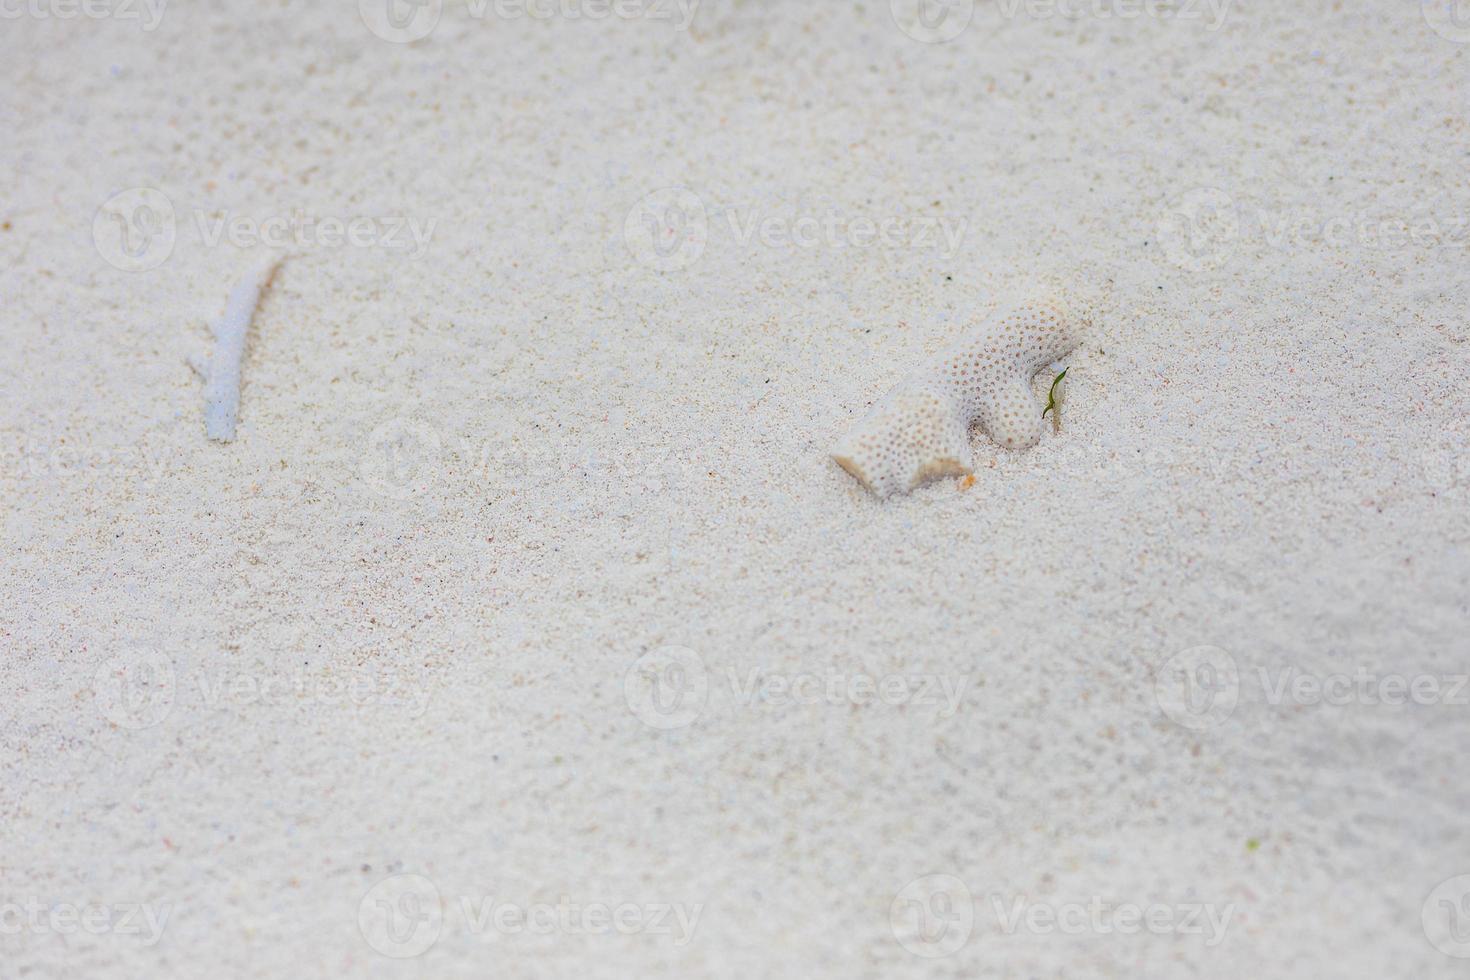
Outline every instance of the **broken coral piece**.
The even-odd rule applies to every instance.
[[[196,371],[205,379],[205,423],[208,438],[228,442],[235,438],[240,396],[241,366],[248,330],[262,293],[269,284],[281,261],[280,257],[273,257],[239,282],[229,296],[224,315],[213,327],[215,341],[211,359],[207,367],[197,362],[191,362]]]
[[[1031,390],[1031,379],[1041,368],[1070,352],[1077,345],[1083,324],[1077,313],[1058,301],[1021,304],[988,319],[926,367],[899,383],[856,424],[831,452],[834,460],[879,498],[910,491],[928,479],[969,474],[974,470],[968,432],[971,423],[978,420],[996,443],[1008,449],[1026,449],[1038,443],[1043,428],[1042,411]]]

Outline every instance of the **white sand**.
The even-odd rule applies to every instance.
[[[237,1],[170,5],[160,20],[9,17],[0,24],[0,290],[4,553],[0,643],[0,977],[909,977],[1457,977],[1467,968],[1448,928],[1470,866],[1467,691],[1470,557],[1469,31],[1433,30],[1415,2],[1232,4],[1218,31],[1205,20],[1035,17],[982,0],[967,31],[945,45],[908,38],[883,3],[704,3],[688,31],[650,20],[477,19],[453,1],[429,38],[411,46],[377,40],[350,3]],[[1112,296],[1097,335],[1074,355],[1061,431],[1023,455],[978,439],[975,486],[946,481],[879,505],[824,455],[871,400],[1007,293],[1046,273],[1082,276]],[[189,369],[230,289],[266,252],[206,239],[222,216],[258,224],[298,211],[317,220],[403,217],[432,232],[421,251],[297,241],[261,305],[247,349],[238,441],[206,441],[200,384]],[[749,674],[933,678],[961,693],[953,715],[939,704],[741,701]],[[1234,713],[1183,714],[1165,693],[1200,645],[1222,647],[1240,674]],[[635,205],[667,187],[686,187],[705,210],[707,241],[659,257]],[[515,932],[513,912],[562,899],[634,907],[627,931],[555,918]],[[965,228],[961,241],[850,247],[854,218]],[[658,715],[634,661],[669,644],[688,649],[661,693],[708,694]],[[1310,678],[1368,676],[1343,705],[1269,695],[1289,667]],[[1443,683],[1429,704],[1371,704],[1393,676]],[[787,223],[842,214],[844,223],[796,248],[770,238]],[[1153,904],[1167,929],[1107,931],[1117,912]],[[1190,905],[1229,918],[1222,936],[1182,921]],[[995,905],[1043,908],[1007,933]],[[116,213],[136,219],[134,258],[122,252]],[[930,911],[929,946],[908,933],[917,907]],[[1433,217],[1439,237],[1394,232]],[[660,904],[697,917],[688,936]],[[1045,929],[1047,909],[1081,928]]]

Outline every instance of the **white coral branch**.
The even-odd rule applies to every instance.
[[[235,437],[240,397],[241,367],[248,329],[262,293],[269,284],[281,261],[279,257],[273,257],[254,272],[241,280],[230,294],[224,315],[213,328],[215,340],[211,359],[207,368],[195,361],[190,363],[205,379],[205,422],[208,438],[220,441],[232,441]]]

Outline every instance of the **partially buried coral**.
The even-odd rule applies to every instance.
[[[911,490],[930,479],[970,473],[974,467],[967,429],[976,419],[999,445],[1011,449],[1029,448],[1039,441],[1043,428],[1042,409],[1031,392],[1031,379],[1040,369],[1076,348],[1086,319],[1059,299],[1016,306],[985,321],[926,367],[895,386],[832,450],[833,459],[879,498]]]

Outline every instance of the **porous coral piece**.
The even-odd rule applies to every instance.
[[[925,368],[905,379],[884,397],[845,435],[832,452],[833,459],[879,498],[911,490],[932,478],[969,474],[973,467],[968,431],[971,422],[978,421],[998,444],[1009,449],[1026,449],[1038,443],[1043,429],[1042,410],[1031,390],[1031,379],[1041,368],[1070,352],[1077,345],[1083,324],[1077,313],[1059,300],[1021,304],[986,320]]]

